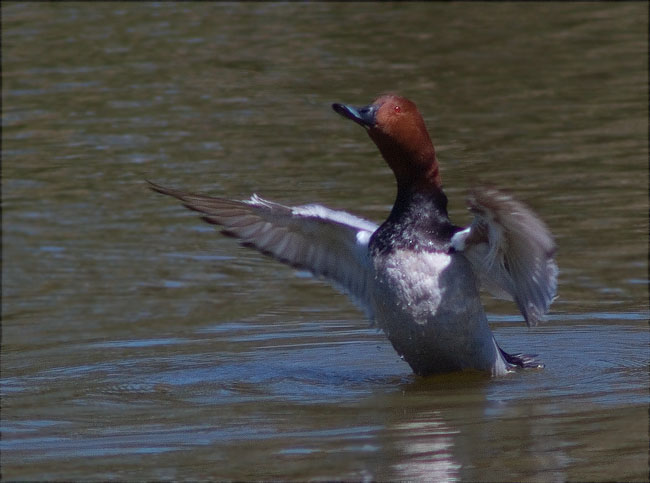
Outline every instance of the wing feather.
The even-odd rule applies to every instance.
[[[458,251],[462,251],[471,264],[482,285],[496,297],[514,300],[529,326],[534,325],[543,320],[552,302],[556,296],[558,268],[554,258],[556,246],[552,236],[543,221],[531,210],[508,194],[493,188],[481,188],[472,190],[468,198],[468,208],[475,216],[470,226],[454,235],[452,239],[452,246]]]
[[[237,201],[185,192],[165,187],[149,182],[151,190],[179,199],[188,208],[202,214],[205,221],[222,227],[222,233],[240,239],[242,243],[293,267],[307,270],[317,276],[324,277],[349,294],[372,321],[374,315],[372,309],[371,288],[373,280],[373,270],[368,250],[369,237],[377,228],[376,224],[341,211],[336,211],[317,205],[290,207],[266,200],[256,195],[245,201]]]

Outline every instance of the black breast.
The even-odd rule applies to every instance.
[[[373,255],[384,255],[396,250],[407,250],[437,252],[447,252],[451,249],[450,242],[452,235],[461,229],[450,222],[448,216],[446,208],[447,200],[445,194],[441,192],[432,195],[417,193],[407,197],[398,197],[389,217],[371,237],[369,247]]]

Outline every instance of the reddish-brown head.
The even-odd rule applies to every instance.
[[[414,103],[406,98],[395,95],[385,95],[378,98],[370,105],[362,108],[356,108],[341,104],[332,104],[333,109],[339,114],[356,122],[364,127],[395,174],[399,189],[411,191],[423,191],[441,188],[441,180],[434,148],[422,117]]]

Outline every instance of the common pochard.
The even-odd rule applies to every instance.
[[[180,199],[185,206],[202,214],[203,220],[223,227],[222,233],[240,239],[242,243],[291,266],[307,270],[344,290],[358,303],[370,320],[383,330],[397,352],[418,375],[467,370],[484,371],[496,376],[505,374],[517,367],[543,367],[531,356],[507,353],[498,346],[489,327],[479,294],[481,286],[497,297],[514,300],[529,327],[543,319],[556,295],[558,269],[553,257],[556,247],[548,228],[530,209],[503,191],[492,188],[476,188],[469,193],[468,205],[475,218],[467,228],[457,227],[449,220],[436,153],[422,117],[412,101],[396,95],[383,95],[367,106],[359,108],[337,103],[332,105],[334,111],[364,127],[395,175],[397,186],[396,200],[388,217],[381,225],[315,204],[292,207],[266,200],[256,195],[245,201],[236,201],[175,190],[151,183],[152,190]]]

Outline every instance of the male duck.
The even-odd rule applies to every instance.
[[[508,354],[499,348],[491,332],[479,296],[480,285],[496,296],[515,301],[529,326],[542,320],[555,296],[558,270],[554,260],[555,244],[545,224],[528,208],[508,195],[496,189],[474,189],[467,204],[476,217],[465,230],[450,223],[436,154],[422,117],[413,102],[397,95],[383,95],[366,107],[357,108],[341,104],[331,105],[337,113],[363,126],[394,173],[397,181],[397,197],[387,220],[379,226],[369,221],[314,204],[290,208],[255,196],[244,202],[183,192],[150,183],[153,190],[179,199],[189,208],[202,213],[204,221],[223,226],[222,233],[241,239],[242,243],[289,265],[307,270],[330,281],[347,292],[385,333],[395,349],[418,375],[474,369],[501,376],[516,367],[543,367],[529,356]]]

